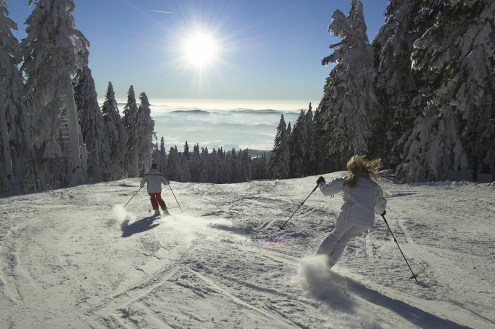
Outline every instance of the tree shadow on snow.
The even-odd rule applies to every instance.
[[[122,235],[122,237],[129,237],[133,235],[134,234],[141,233],[150,230],[159,225],[158,223],[153,224],[153,223],[156,218],[157,217],[151,216],[142,219],[133,223],[129,224],[129,220],[125,220],[121,225]]]

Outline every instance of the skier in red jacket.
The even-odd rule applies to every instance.
[[[160,212],[158,207],[159,205],[162,209],[164,215],[169,214],[165,203],[161,196],[162,186],[162,182],[165,186],[169,184],[169,182],[162,173],[158,171],[156,163],[153,163],[148,173],[146,173],[141,181],[140,186],[143,188],[146,182],[147,186],[147,191],[150,197],[151,204],[154,211],[154,216],[159,216]]]

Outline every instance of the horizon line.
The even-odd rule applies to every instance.
[[[256,110],[276,109],[279,110],[308,110],[310,102],[312,105],[312,109],[316,109],[313,102],[293,99],[282,100],[252,99],[196,99],[148,98],[151,107],[168,106],[172,107],[176,106],[183,107],[189,107],[204,109],[215,109],[219,110],[238,109],[242,108]],[[123,104],[127,103],[127,98],[116,98],[117,104]],[[101,104],[104,102],[104,98],[99,98],[97,102]]]

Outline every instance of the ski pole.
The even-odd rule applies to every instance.
[[[401,249],[399,244],[392,231],[386,219],[384,214],[381,215],[387,226],[389,230],[392,235],[394,240],[398,247],[404,259],[412,274],[411,278],[414,278],[417,284],[418,282],[417,277],[418,275],[414,273],[405,256]]]
[[[129,200],[123,207],[125,208],[125,207],[134,197],[143,187],[140,187]]]
[[[182,213],[183,213],[182,209],[172,189],[170,185],[170,182],[168,185],[178,205]]]
[[[291,215],[285,222],[283,225],[279,226],[280,230],[284,230],[285,225],[288,223],[293,216],[306,201],[318,187],[318,185],[315,186],[315,187],[302,203],[299,206]]]

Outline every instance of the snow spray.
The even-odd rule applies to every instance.
[[[326,263],[326,255],[317,255],[315,256],[309,256],[302,258],[298,272],[301,282],[302,288],[306,290],[310,295],[331,307],[348,313],[353,312],[355,306],[355,302],[349,296],[345,291],[345,279],[332,273]]]
[[[133,220],[136,218],[133,214],[129,212],[121,205],[115,205],[112,210],[112,218],[116,221],[120,223],[122,223],[125,221]]]
[[[327,259],[327,255],[317,255],[302,258],[298,272],[301,282],[301,286],[314,298],[322,302],[328,309],[329,313],[333,313],[329,319],[329,324],[331,324],[331,328],[353,328],[376,329],[382,328],[379,322],[374,318],[372,309],[365,307],[346,290],[346,277],[335,272],[330,271],[326,263]],[[338,312],[331,312],[334,310]]]
[[[209,232],[211,224],[217,223],[221,223],[225,224],[230,223],[226,220],[221,218],[210,218],[198,217],[189,215],[181,214],[175,214],[171,216],[167,216],[167,220],[160,224],[161,229],[165,232],[173,232],[173,235],[180,236],[183,241],[190,242],[200,237],[207,237],[212,235]]]

